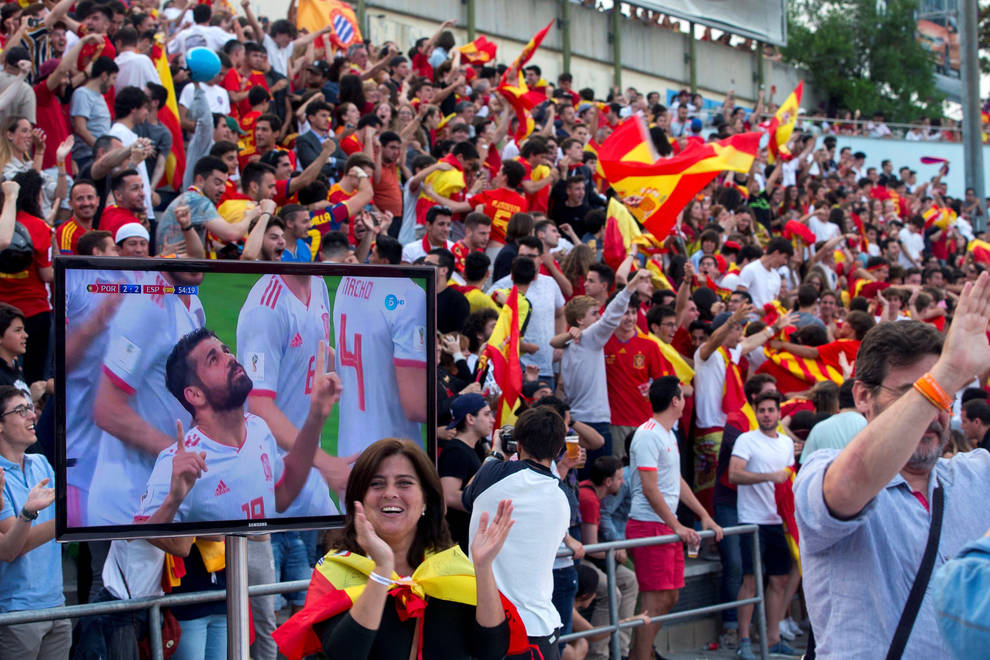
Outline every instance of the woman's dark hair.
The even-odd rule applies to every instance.
[[[487,339],[483,339],[478,335],[482,336],[489,321],[497,321],[499,313],[494,309],[486,308],[477,312],[470,314],[466,320],[462,329],[462,333],[468,340],[468,350],[472,353],[476,353]]]
[[[364,554],[366,550],[358,544],[354,516],[354,502],[362,502],[381,463],[391,456],[402,455],[412,463],[420,483],[426,508],[423,516],[419,518],[414,539],[408,550],[407,559],[409,566],[415,568],[424,560],[426,552],[440,552],[453,546],[445,515],[445,508],[442,487],[435,467],[420,447],[412,441],[394,438],[384,438],[368,446],[357,459],[348,480],[345,496],[346,511],[344,534],[338,543],[338,549]]]
[[[39,172],[35,170],[26,170],[17,174],[13,177],[13,181],[19,184],[20,188],[18,194],[16,205],[17,210],[39,218],[44,218],[40,204],[40,196],[44,184],[44,180]]]
[[[366,102],[363,89],[363,85],[359,76],[351,74],[341,75],[339,83],[338,102],[339,106],[346,102],[353,103],[363,115]]]

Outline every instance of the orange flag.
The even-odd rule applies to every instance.
[[[778,158],[789,159],[791,155],[786,145],[792,134],[797,118],[803,91],[803,80],[798,85],[779,108],[775,116],[771,119],[768,131],[770,135],[767,158],[768,163],[774,163]]]
[[[643,119],[636,117],[625,122],[599,147],[599,160],[606,178],[621,198],[642,197],[640,204],[629,208],[633,215],[659,240],[664,240],[673,228],[679,213],[695,195],[723,170],[748,172],[758,151],[762,134],[756,132],[740,134],[715,143],[691,145],[675,157],[647,160],[653,151]],[[634,126],[626,127],[631,121]]]
[[[328,36],[334,47],[340,50],[344,50],[353,44],[363,42],[360,26],[355,13],[350,4],[337,0],[298,0],[296,24],[299,29],[305,28],[308,32],[313,33],[317,32],[329,25],[333,28]]]
[[[167,89],[167,102],[158,110],[158,119],[170,131],[172,138],[172,150],[166,157],[164,180],[177,191],[181,191],[186,163],[186,157],[179,117],[176,94],[167,58],[164,49],[159,43],[152,45],[152,59],[154,63],[162,84]],[[152,181],[151,185],[156,188],[161,182]]]
[[[489,41],[483,35],[472,41],[462,46],[458,49],[461,54],[461,64],[469,64],[474,65],[487,63],[491,61],[495,58],[497,50],[497,45]]]

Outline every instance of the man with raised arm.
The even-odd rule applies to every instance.
[[[984,273],[963,288],[950,329],[944,338],[933,326],[916,321],[882,323],[867,333],[858,352],[853,394],[857,408],[869,421],[843,450],[820,450],[803,465],[795,484],[795,500],[806,595],[819,658],[882,657],[888,652],[921,562],[942,499],[944,512],[933,570],[990,528],[990,501],[983,495],[990,470],[990,454],[981,450],[957,454],[951,459],[940,459],[947,444],[953,395],[990,366],[990,346],[985,332],[990,311],[990,274]],[[925,590],[901,657],[908,658],[939,658],[952,656],[938,629],[934,603]]]

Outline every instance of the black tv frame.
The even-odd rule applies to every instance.
[[[107,270],[159,272],[168,271],[261,275],[275,273],[292,275],[412,278],[425,280],[427,308],[427,338],[436,337],[436,288],[435,271],[432,267],[414,266],[380,266],[348,264],[312,263],[73,256],[58,256],[54,260],[55,271],[53,304],[54,308],[55,372],[56,538],[57,542],[93,541],[202,535],[238,535],[265,534],[279,531],[340,528],[344,524],[344,515],[176,523],[160,525],[136,524],[117,526],[67,527],[65,346],[66,334],[65,301],[65,276],[67,270]],[[437,389],[436,342],[427,340],[427,423],[426,451],[435,465],[437,456],[437,432],[436,413]]]

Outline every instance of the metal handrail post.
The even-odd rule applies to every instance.
[[[763,570],[761,556],[758,530],[753,532],[753,560],[754,578],[756,585],[756,597],[758,601],[756,605],[758,623],[760,635],[760,651],[762,660],[766,660],[768,656],[767,627],[764,593],[763,578]]]
[[[228,535],[225,540],[226,552],[226,570],[227,636],[227,660],[247,660],[249,656],[249,624],[247,537]]]
[[[609,611],[609,621],[612,628],[610,636],[611,658],[620,658],[620,649],[618,599],[617,592],[616,565],[615,550],[611,549],[606,551],[606,568]]]
[[[161,626],[161,612],[160,605],[156,603],[150,607],[148,626],[149,624],[150,647],[152,656],[152,660],[163,660],[163,644]]]

